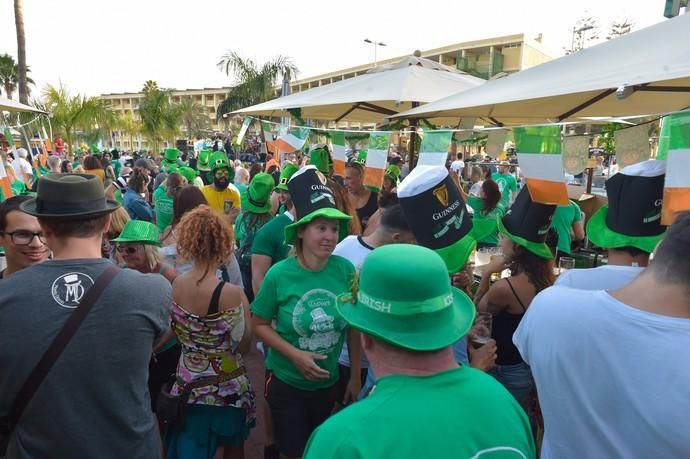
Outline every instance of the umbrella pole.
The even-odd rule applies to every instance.
[[[409,146],[410,144],[409,153],[408,151],[409,157],[408,159],[409,163],[409,171],[411,172],[415,166],[414,155],[416,148],[417,136],[416,129],[418,125],[418,119],[413,117],[410,121],[410,129],[411,127],[410,139]],[[419,102],[412,102],[411,107],[415,108],[419,106]]]

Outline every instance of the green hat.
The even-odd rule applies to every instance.
[[[542,258],[549,260],[554,258],[552,251],[545,243],[552,221],[556,206],[533,202],[527,187],[523,187],[514,202],[503,217],[497,217],[497,223],[499,232],[529,251]]]
[[[665,235],[666,227],[661,224],[661,213],[666,167],[665,161],[647,160],[624,168],[606,182],[608,204],[599,209],[590,219],[587,225],[587,233],[590,241],[599,247],[610,249],[631,246],[651,254]]]
[[[369,335],[396,346],[417,351],[430,351],[442,349],[451,345],[467,334],[474,320],[475,308],[471,300],[461,291],[450,284],[446,266],[442,258],[432,250],[420,246],[405,244],[391,244],[376,249],[363,261],[356,292],[340,295],[337,304],[338,311],[351,326]]]
[[[97,145],[93,144],[92,143],[89,147],[91,154],[99,154],[100,152],[100,151]]]
[[[173,163],[174,164],[166,163],[164,160],[161,165],[164,170],[168,173],[175,172],[179,172],[179,170],[178,165]]]
[[[362,165],[366,165],[367,155],[367,150],[362,149],[362,150],[359,151],[355,161]]]
[[[294,243],[298,227],[309,223],[316,218],[320,217],[339,220],[339,240],[344,239],[349,233],[349,221],[351,217],[337,209],[334,193],[331,188],[327,186],[327,178],[312,165],[308,165],[296,172],[288,182],[288,188],[295,210],[296,215],[295,222],[285,227],[285,242],[289,244]]]
[[[299,169],[299,167],[292,163],[288,162],[282,168],[280,176],[278,185],[275,186],[275,190],[288,191],[288,187],[287,184],[290,179]]]
[[[394,184],[397,184],[399,180],[401,173],[401,171],[399,167],[395,165],[390,165],[386,168],[384,177],[389,177]]]
[[[183,166],[178,169],[177,172],[181,175],[187,179],[188,183],[192,184],[194,180],[199,174],[199,172],[188,166]]]
[[[330,171],[329,170],[329,153],[325,148],[321,147],[310,150],[310,157],[309,164],[316,166],[317,169],[324,174],[328,175]]]
[[[141,220],[128,220],[118,238],[112,240],[112,242],[135,243],[141,243],[147,245],[161,246],[162,244],[159,238],[159,232],[157,226],[149,222]]]
[[[180,150],[176,148],[166,148],[164,152],[164,162],[171,163],[176,163],[180,155]]]
[[[259,173],[254,176],[247,189],[246,198],[246,202],[243,206],[243,211],[248,211],[256,213],[266,213],[270,211],[272,206],[270,198],[275,182],[272,176],[266,173]]]
[[[441,166],[418,166],[398,185],[398,196],[400,204],[418,244],[436,251],[446,263],[448,273],[456,273],[465,265],[477,241],[471,236],[472,222],[463,199],[445,167]]]
[[[197,168],[200,171],[210,171],[210,159],[214,151],[207,149],[201,149],[198,155]]]
[[[217,170],[225,168],[229,170],[229,180],[231,183],[234,179],[235,173],[234,167],[231,167],[228,161],[227,155],[223,152],[219,151],[215,151],[211,156],[209,165],[213,174]]]
[[[49,174],[43,176],[39,179],[36,197],[24,202],[20,206],[21,210],[36,217],[70,219],[83,219],[107,214],[117,209],[120,205],[116,201],[106,200],[102,181],[96,176],[88,174]]]

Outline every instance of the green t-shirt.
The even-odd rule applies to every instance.
[[[238,216],[235,222],[234,228],[235,234],[235,238],[237,242],[237,246],[241,247],[243,242],[247,236],[247,224],[251,219],[251,215],[249,215],[243,210]],[[268,224],[273,218],[270,218],[264,225]],[[261,229],[259,228],[254,236],[255,239],[258,232]],[[253,247],[254,240],[251,240],[250,242]]]
[[[316,361],[319,366],[330,372],[330,378],[326,380],[308,381],[286,357],[273,349],[269,349],[266,361],[266,368],[274,372],[275,376],[286,383],[303,390],[313,390],[329,387],[336,383],[339,377],[338,360],[346,333],[346,323],[336,308],[337,296],[349,291],[355,272],[354,266],[346,259],[332,254],[323,270],[316,272],[301,268],[295,256],[284,260],[270,268],[251,307],[252,313],[266,320],[275,320],[275,331],[292,346],[305,351],[326,355],[326,359]]]
[[[558,242],[557,247],[559,251],[569,254],[571,253],[571,228],[574,222],[582,220],[580,207],[574,202],[571,199],[568,206],[557,206],[553,216],[551,228],[555,229],[558,235]]]
[[[255,236],[252,246],[252,253],[271,257],[273,264],[285,259],[290,251],[290,245],[286,244],[284,231],[285,227],[293,222],[293,219],[284,213],[275,217],[260,229]]]
[[[14,195],[14,196],[18,196],[26,192],[27,188],[25,184],[22,180],[18,179],[17,178],[10,186]]]
[[[505,207],[499,202],[493,210],[487,213],[484,213],[484,203],[483,199],[475,196],[468,196],[467,202],[474,211],[474,220],[489,220],[496,223],[498,217],[505,215]],[[489,235],[479,240],[478,242],[490,244],[498,244],[498,230],[496,225],[496,229]]]
[[[501,203],[506,210],[510,206],[511,202],[511,193],[517,191],[517,182],[515,178],[512,174],[505,174],[495,173],[491,175],[491,179],[496,182],[502,195],[501,199]]]
[[[156,225],[160,232],[162,232],[171,224],[173,217],[173,198],[167,195],[165,184],[161,184],[154,192],[153,196],[154,200],[154,207],[156,218]]]
[[[114,193],[114,197],[117,202],[122,206],[124,206],[124,201],[122,196],[122,192],[120,190],[116,190]]]
[[[110,162],[113,168],[114,174],[115,174],[115,178],[119,177],[119,172],[122,166],[119,160],[111,160]]]
[[[491,376],[467,366],[428,376],[391,375],[380,378],[369,396],[341,411],[324,422],[312,435],[305,449],[304,459],[397,458],[480,458],[511,459],[536,457],[536,450],[526,414],[510,393]]]

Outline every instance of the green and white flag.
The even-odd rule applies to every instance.
[[[677,213],[690,210],[690,161],[690,112],[683,112],[670,115],[663,119],[659,141],[659,148],[657,154],[657,159],[666,160],[666,173],[662,209],[662,224],[669,225],[675,220]]]
[[[235,144],[239,146],[242,142],[245,135],[251,123],[252,119],[249,117],[245,117],[242,124],[241,128],[236,139]]]
[[[453,134],[452,131],[431,131],[424,134],[421,144],[417,165],[436,166],[445,166],[446,163],[451,140]]]
[[[388,152],[390,140],[390,131],[383,132],[372,132],[369,137],[369,141],[366,162],[366,168],[363,181],[364,185],[376,188],[381,188],[386,168]]]
[[[345,165],[347,161],[345,136],[345,132],[341,131],[332,131],[330,137],[331,147],[334,165],[334,173],[337,175],[344,176],[345,170]]]

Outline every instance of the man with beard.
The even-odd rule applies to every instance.
[[[45,239],[37,218],[20,210],[20,204],[31,199],[31,196],[15,196],[0,204],[0,245],[4,247],[7,266],[0,274],[0,279],[6,278],[15,272],[42,262],[48,259],[50,252],[45,243]]]
[[[241,209],[241,198],[239,190],[231,183],[234,178],[234,168],[230,167],[226,156],[224,152],[215,152],[211,157],[209,164],[213,180],[212,184],[204,186],[201,190],[209,205],[213,209],[217,212],[225,216],[227,222],[232,226]]]

